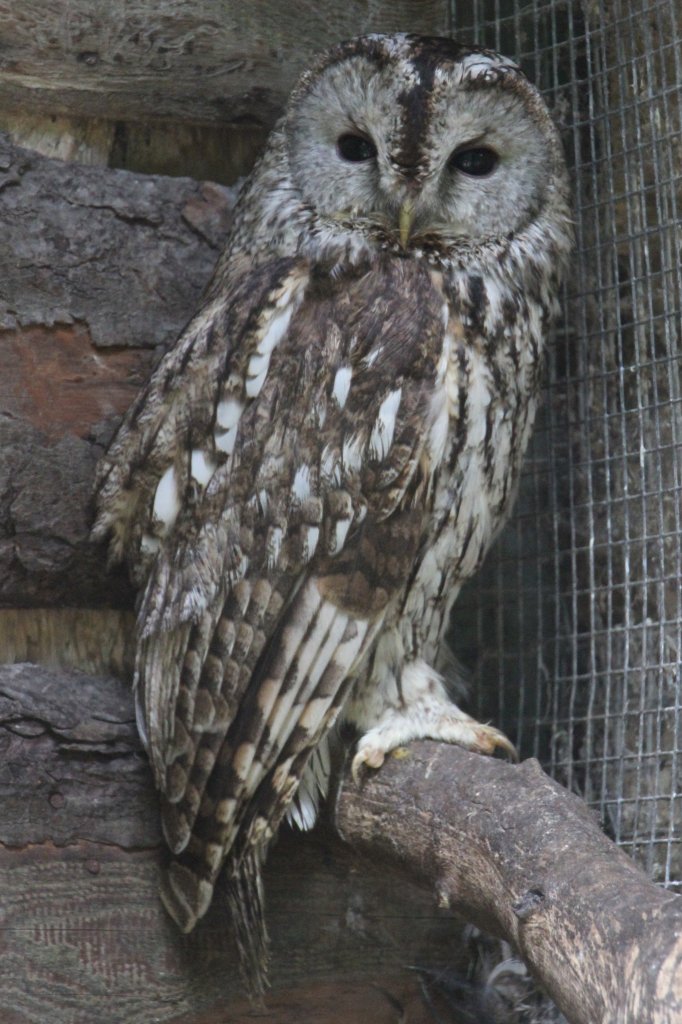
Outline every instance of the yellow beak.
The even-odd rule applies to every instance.
[[[406,247],[411,230],[414,218],[414,205],[412,200],[408,198],[403,203],[400,209],[399,216],[399,237],[402,248]]]

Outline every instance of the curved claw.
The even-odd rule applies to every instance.
[[[359,785],[362,779],[362,771],[365,766],[373,769],[377,769],[381,767],[385,759],[385,752],[377,747],[360,748],[353,758],[351,765],[351,771],[352,777],[356,785]]]
[[[496,751],[500,750],[507,754],[512,761],[517,763],[519,759],[518,753],[515,747],[503,732],[492,726],[486,725],[478,725],[476,729],[476,735],[478,742],[476,748],[478,752],[489,755],[493,755]]]

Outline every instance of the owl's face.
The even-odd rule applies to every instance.
[[[291,98],[284,126],[292,182],[317,217],[374,237],[388,237],[408,250],[428,237],[471,245],[506,237],[529,225],[542,207],[552,185],[563,173],[563,161],[555,129],[540,97],[516,66],[498,55],[461,46],[453,41],[405,36],[375,37],[356,39],[329,52],[315,68],[305,74]]]

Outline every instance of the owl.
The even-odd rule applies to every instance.
[[[482,752],[510,746],[500,731],[472,719],[451,702],[441,641],[459,588],[477,569],[510,509],[535,413],[544,343],[572,238],[566,173],[559,138],[539,94],[514,63],[496,53],[445,39],[400,34],[364,36],[333,47],[302,75],[239,199],[227,244],[199,310],[130,409],[98,469],[95,538],[108,540],[112,560],[126,560],[139,591],[135,680],[138,722],[160,794],[163,826],[172,859],[163,884],[162,901],[183,932],[191,930],[209,907],[218,875],[224,870],[241,955],[256,989],[263,981],[267,953],[260,878],[264,855],[285,814],[309,827],[329,781],[329,738],[342,722],[356,731],[353,771],[379,767],[388,751],[417,737],[431,737]]]

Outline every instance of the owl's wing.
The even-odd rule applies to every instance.
[[[301,263],[282,261],[251,274],[252,288],[237,287],[218,309],[204,310],[157,371],[145,398],[134,408],[101,474],[99,530],[112,529],[120,550],[148,550],[153,558],[140,609],[137,690],[155,778],[163,794],[164,830],[178,861],[171,869],[165,900],[180,925],[188,931],[207,908],[217,873],[231,847],[235,857],[267,840],[277,827],[309,755],[337,713],[356,666],[368,650],[389,605],[404,585],[420,542],[433,460],[442,444],[442,406],[435,401],[444,333],[443,299],[426,271],[393,260],[349,278],[313,274]],[[129,513],[121,527],[109,511],[110,500]]]

